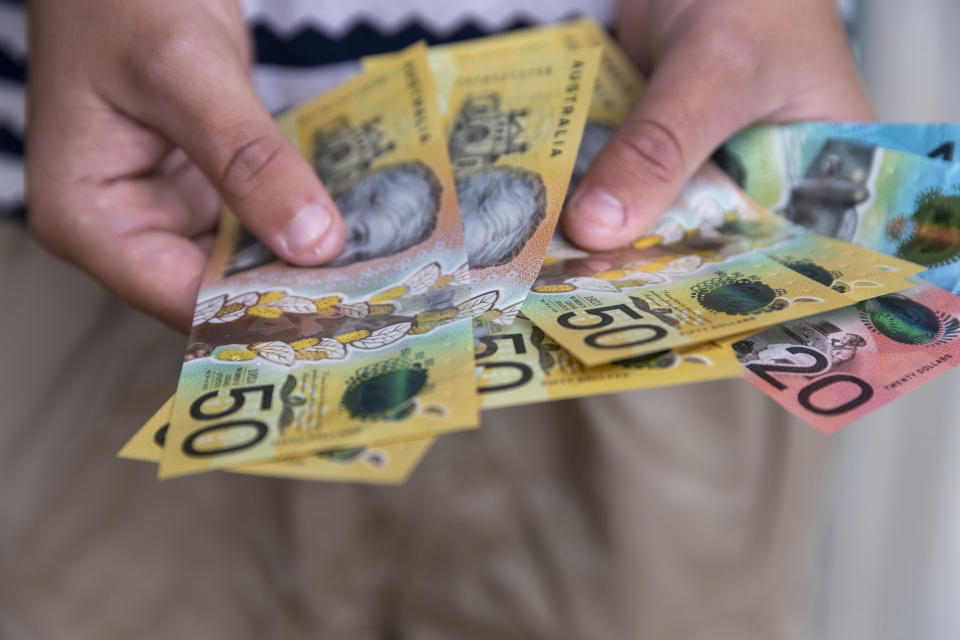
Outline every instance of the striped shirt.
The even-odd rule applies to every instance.
[[[267,108],[273,111],[302,102],[332,86],[357,70],[358,56],[393,51],[423,39],[432,44],[462,40],[542,22],[551,22],[579,15],[590,15],[611,26],[616,8],[616,0],[472,0],[463,3],[446,0],[241,0],[253,31],[257,57],[252,79]],[[23,170],[25,109],[24,100],[28,59],[24,0],[0,0],[0,217],[25,217]],[[857,0],[839,0],[850,28]]]

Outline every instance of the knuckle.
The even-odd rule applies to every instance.
[[[176,90],[177,85],[182,81],[185,70],[195,69],[197,64],[207,56],[209,36],[202,31],[189,25],[178,24],[174,27],[158,29],[147,35],[139,42],[135,44],[135,53],[130,60],[135,76],[148,87],[163,90]]]
[[[218,176],[216,184],[220,192],[233,199],[243,200],[255,189],[264,184],[264,173],[282,157],[284,149],[283,144],[276,137],[262,133],[233,135],[234,140],[228,143],[226,157]]]
[[[712,69],[718,70],[712,76],[715,81],[725,84],[732,83],[742,86],[748,85],[753,82],[769,53],[763,51],[763,45],[758,38],[747,35],[755,32],[756,28],[742,23],[746,18],[734,16],[726,19],[722,24],[699,26],[695,34],[699,57]]]
[[[646,118],[637,118],[628,121],[621,131],[618,162],[630,167],[636,172],[644,174],[659,183],[671,183],[684,172],[686,164],[678,136],[667,126],[657,121]]]

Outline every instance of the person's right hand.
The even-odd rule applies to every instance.
[[[309,165],[279,131],[255,93],[248,77],[251,41],[237,0],[134,2],[126,0],[31,0],[29,4],[30,46],[27,184],[30,226],[38,241],[56,254],[83,267],[119,297],[181,330],[188,329],[221,198],[247,227],[285,261],[306,266],[321,264],[337,256],[344,243],[344,227],[336,207]]]

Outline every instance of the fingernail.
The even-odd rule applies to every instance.
[[[626,225],[627,219],[626,209],[620,200],[605,192],[595,189],[591,189],[573,202],[571,214],[579,221],[596,224],[613,229],[621,229]]]
[[[308,256],[318,254],[320,247],[320,242],[331,225],[332,217],[328,209],[320,204],[313,203],[303,207],[288,224],[283,233],[283,241],[290,253],[300,256]]]

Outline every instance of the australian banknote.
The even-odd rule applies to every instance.
[[[505,57],[539,57],[594,48],[601,50],[600,62],[589,110],[588,119],[581,147],[602,144],[625,118],[642,92],[645,83],[633,63],[602,26],[591,18],[580,18],[551,25],[517,30],[498,35],[453,44],[430,47],[428,54],[431,66],[435,73],[441,103],[445,105],[453,88],[453,70],[459,65],[474,65],[490,58]]]
[[[451,152],[458,175],[458,188],[462,188],[461,201],[470,252],[474,281],[499,285],[503,293],[498,305],[497,323],[507,324],[514,318],[532,281],[531,275],[538,267],[567,191],[565,183],[575,184],[586,170],[584,148],[592,158],[626,114],[642,90],[643,83],[632,64],[600,25],[589,19],[578,19],[550,26],[519,30],[500,35],[429,48],[428,56],[438,90],[438,99],[447,120]],[[471,186],[486,174],[477,171],[474,151],[460,167],[458,148],[467,147],[482,149],[490,140],[475,140],[479,132],[497,129],[486,125],[492,116],[487,114],[488,107],[475,100],[480,79],[487,83],[506,80],[506,86],[498,91],[507,96],[523,88],[511,86],[510,76],[491,72],[497,69],[514,69],[538,60],[579,59],[586,55],[595,55],[600,51],[599,68],[589,86],[580,79],[575,85],[569,84],[560,116],[567,131],[558,145],[556,133],[536,124],[536,109],[526,108],[527,113],[512,120],[519,142],[525,144],[540,131],[541,141],[550,147],[552,172],[546,183],[545,215],[534,236],[526,240],[524,231],[518,235],[528,259],[512,259],[507,268],[480,269],[482,256],[508,241],[491,242],[492,223],[498,222],[497,231],[505,231],[506,214],[518,207],[500,200],[491,200]],[[374,67],[390,59],[390,55],[365,58],[365,64]],[[590,96],[576,95],[576,102],[571,102],[570,88],[589,91]],[[504,164],[524,164],[524,156],[516,156],[518,163],[508,157],[502,158]],[[474,211],[484,213],[473,225],[470,214]],[[474,205],[479,197],[485,203],[482,212]],[[488,215],[496,209],[499,215]]]
[[[897,123],[875,122],[836,122],[813,121],[782,124],[767,124],[753,125],[729,139],[715,157],[726,172],[742,185],[746,182],[747,168],[740,159],[744,146],[767,145],[777,139],[769,132],[781,130],[788,131],[789,135],[804,138],[847,140],[869,146],[873,146],[922,155],[948,162],[960,160],[958,145],[960,141],[960,125],[953,123]],[[774,161],[778,150],[767,147],[769,161]],[[755,162],[751,162],[751,170],[757,166]]]
[[[743,169],[740,176],[748,192],[762,204],[793,222],[824,235],[854,242],[925,267],[923,278],[954,293],[960,292],[960,165],[919,155],[886,149],[841,137],[832,137],[833,127],[765,127],[745,131],[727,146],[730,157]]]
[[[618,127],[627,117],[642,93],[646,83],[628,56],[601,25],[589,18],[581,18],[552,25],[518,30],[495,36],[429,48],[428,55],[438,88],[442,109],[448,104],[454,87],[455,71],[459,66],[466,67],[482,64],[491,59],[554,56],[596,48],[600,49],[600,60],[587,117],[569,185],[574,188],[584,174],[592,160]],[[388,57],[378,56],[368,60],[377,61]]]
[[[729,345],[707,342],[685,350],[662,352],[595,367],[587,368],[570,353],[521,314],[509,327],[496,327],[478,338],[477,352],[478,386],[482,408],[487,409],[631,390],[685,384],[740,376],[742,371]]]
[[[494,309],[498,291],[470,290],[465,243],[442,126],[422,45],[408,50],[390,65],[364,74],[291,112],[282,124],[314,166],[342,212],[348,231],[348,244],[339,258],[324,268],[295,268],[265,256],[261,245],[241,228],[229,211],[223,214],[216,246],[203,279],[160,472],[167,476],[300,455],[324,449],[406,440],[476,426],[471,317]]]
[[[431,438],[380,446],[362,446],[322,451],[296,458],[258,464],[224,470],[236,473],[304,480],[342,482],[354,482],[391,485],[403,484],[433,443]],[[126,444],[117,455],[122,458],[158,463],[161,458],[173,409],[172,396]]]
[[[740,333],[849,304],[850,300],[830,285],[825,285],[763,253],[789,239],[797,253],[811,258],[813,238],[802,241],[790,235],[790,229],[756,206],[715,168],[705,166],[684,190],[677,202],[655,223],[654,232],[621,249],[604,252],[583,252],[556,239],[522,312],[589,367]],[[821,259],[821,267],[831,273],[840,270]],[[903,277],[895,277],[893,290],[904,288]]]
[[[845,288],[860,295],[873,283],[881,284],[874,292],[902,290],[908,272],[875,270],[859,271],[852,260],[840,266],[840,255],[831,255],[834,265],[810,262],[810,241],[792,240],[793,253],[765,254],[756,251],[761,247],[771,248],[790,234],[789,228],[758,205],[716,168],[707,164],[686,186],[675,204],[655,221],[646,235],[620,251],[583,253],[558,236],[552,242],[543,268],[523,309],[527,316],[589,366],[704,341],[776,323],[778,316],[795,317],[842,305],[835,293]],[[574,182],[582,176],[600,149],[627,116],[643,90],[643,80],[622,51],[609,38],[597,37],[604,54],[587,129],[578,156]],[[728,295],[745,296],[727,310]],[[822,291],[819,283],[829,276],[828,291]],[[815,273],[820,279],[815,282],[799,276]],[[793,263],[794,270],[776,259],[777,255]],[[732,308],[743,303],[742,313]]]
[[[946,372],[960,364],[960,298],[921,279],[918,285],[902,292],[862,301],[852,306],[772,327],[735,343],[734,347],[749,382],[793,413],[825,433],[831,433]]]
[[[471,279],[476,290],[496,290],[499,294],[497,305],[503,319],[511,319],[523,301],[541,265],[558,219],[582,134],[596,76],[599,53],[595,48],[573,52],[537,57],[515,55],[490,56],[467,63],[453,59],[453,85],[447,100],[444,122],[467,243]]]
[[[715,169],[707,166],[686,187],[677,202],[658,220],[651,233],[619,251],[583,252],[556,238],[523,312],[577,355],[593,364],[728,335],[777,323],[777,314],[797,317],[913,286],[906,279],[923,268],[862,247],[805,233],[774,219],[750,200]],[[795,293],[774,303],[766,281],[789,283]],[[755,305],[738,296],[753,297],[762,290],[772,306]],[[736,291],[737,303],[725,297]],[[817,284],[831,288],[825,295]],[[744,303],[743,314],[733,308]]]
[[[600,62],[589,110],[588,128],[592,122],[615,127],[623,120],[643,89],[644,81],[629,58],[601,25],[591,18],[578,18],[554,24],[515,30],[491,36],[429,47],[428,58],[434,76],[441,113],[447,110],[454,90],[457,68],[483,65],[494,59],[507,59],[542,58],[598,47],[601,52]],[[395,53],[363,57],[364,66],[373,66],[388,61]],[[623,94],[631,96],[630,100],[623,100]]]
[[[800,234],[761,249],[765,255],[817,282],[845,295],[850,302],[858,301],[910,288],[915,285],[908,278],[923,271],[924,267],[853,244],[822,236],[812,238],[807,234]]]

